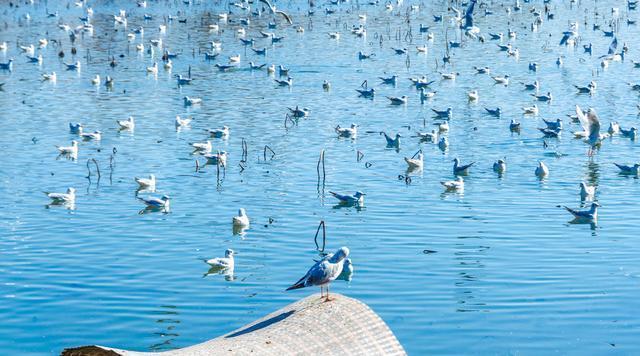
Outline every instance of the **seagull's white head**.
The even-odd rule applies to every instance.
[[[76,191],[75,188],[68,188],[67,190],[67,194],[75,194]]]

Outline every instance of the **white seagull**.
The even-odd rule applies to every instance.
[[[293,290],[311,286],[320,286],[321,290],[321,298],[324,297],[323,290],[326,286],[327,291],[325,301],[330,301],[329,292],[329,284],[341,274],[343,268],[344,260],[349,256],[349,249],[346,247],[341,247],[336,253],[327,255],[321,260],[314,264],[303,277],[287,289],[285,290]]]

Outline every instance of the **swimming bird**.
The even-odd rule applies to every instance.
[[[224,138],[228,137],[230,132],[230,128],[227,126],[223,126],[222,128],[216,129],[205,129],[205,131],[207,131],[211,137],[218,138]]]
[[[611,135],[611,136],[620,132],[620,127],[618,123],[616,122],[610,122],[608,130],[609,135]]]
[[[67,64],[69,63],[64,63],[65,67],[66,65],[67,70],[72,70],[79,71],[81,67],[81,65],[80,61],[76,61],[75,63]]]
[[[205,142],[200,142],[190,143],[190,145],[194,148],[194,152],[207,153],[208,153],[212,150],[212,146],[211,141],[207,141]]]
[[[501,174],[503,174],[506,170],[507,169],[506,162],[502,159],[500,159],[493,163],[493,169],[496,173]]]
[[[61,155],[64,155],[77,156],[78,152],[78,143],[76,140],[72,140],[71,145],[72,146],[56,146],[56,147]]]
[[[350,127],[348,128],[343,128],[339,125],[335,128],[335,132],[337,133],[339,137],[345,137],[356,138],[357,134],[357,125],[353,123],[352,123]]]
[[[435,91],[427,92],[424,88],[420,88],[420,95],[421,103],[423,103],[427,100],[435,96],[437,92]]]
[[[227,249],[225,252],[225,257],[220,257],[207,260],[206,263],[213,267],[224,269],[230,269],[228,270],[234,269],[234,258],[235,252],[231,249]]]
[[[484,108],[489,114],[496,117],[500,117],[502,113],[502,111],[500,107],[498,107],[495,109]]]
[[[620,173],[623,174],[636,175],[640,175],[640,164],[636,163],[632,166],[624,165],[616,163],[613,164],[620,169]]]
[[[167,195],[163,195],[163,196],[159,198],[155,197],[151,197],[145,198],[139,197],[138,199],[148,206],[148,208],[153,209],[168,209],[170,205],[170,197]]]
[[[446,181],[442,181],[440,182],[444,187],[447,191],[455,191],[453,190],[459,191],[464,190],[464,181],[463,177],[458,176],[455,180]]]
[[[408,167],[410,170],[415,169],[421,169],[423,168],[424,158],[423,153],[419,152],[415,158],[412,158],[404,157],[405,162],[407,163]]]
[[[497,84],[502,84],[506,86],[509,84],[509,75],[505,75],[503,76],[492,76],[492,78],[495,82]]]
[[[365,53],[361,51],[359,51],[358,54],[358,59],[360,60],[371,59],[375,54],[372,53],[370,54]]]
[[[47,81],[56,82],[57,78],[56,72],[51,72],[50,74],[44,73],[42,75],[42,81]]]
[[[192,117],[184,118],[182,118],[178,115],[176,115],[175,122],[176,129],[177,128],[189,126],[192,120]]]
[[[328,82],[330,81],[324,80],[322,86],[323,90],[328,91],[330,90],[331,86],[332,85]]]
[[[313,265],[303,277],[285,290],[293,290],[311,286],[319,286],[321,289],[321,298],[324,297],[323,292],[323,288],[327,289],[325,301],[327,302],[331,300],[329,294],[329,284],[338,277],[342,272],[345,259],[347,258],[350,252],[347,247],[341,247],[336,253],[328,255]]]
[[[218,151],[215,153],[207,153],[203,155],[207,160],[208,165],[209,164],[218,165],[224,167],[228,166],[227,165],[228,152],[224,151]]]
[[[585,222],[593,222],[597,220],[598,215],[597,210],[600,205],[594,201],[591,205],[590,210],[583,210],[581,211],[572,209],[566,206],[563,207],[574,216],[575,221],[580,222],[584,221]]]
[[[100,84],[101,80],[99,75],[97,73],[95,77],[91,79],[91,84],[95,85],[96,86]]]
[[[549,102],[553,100],[553,97],[550,91],[545,95],[541,95],[531,94],[531,96],[535,97],[537,101]]]
[[[69,123],[70,132],[74,134],[79,134],[81,133],[83,129],[83,125],[80,123]]]
[[[267,64],[256,65],[252,60],[250,63],[249,61],[250,69],[253,70],[259,70],[265,67],[266,65]]]
[[[93,131],[95,132],[91,132],[83,133],[85,132],[80,133],[80,137],[81,137],[85,140],[91,140],[100,141],[101,139],[101,131],[97,130]]]
[[[478,90],[473,90],[467,93],[467,94],[469,101],[477,101],[479,99],[479,95]]]
[[[119,125],[119,129],[122,130],[133,130],[135,127],[135,122],[133,116],[129,116],[126,120],[117,120],[117,124]]]
[[[379,77],[383,84],[396,85],[397,81],[397,75],[394,75],[390,77]]]
[[[539,111],[539,110],[536,104],[532,105],[534,106],[528,107],[523,107],[524,114],[528,114],[537,115]]]
[[[398,133],[393,137],[388,136],[385,132],[380,132],[381,135],[384,135],[388,147],[399,147],[400,143],[400,139],[402,136]]]
[[[454,162],[453,169],[453,174],[456,175],[464,175],[468,174],[468,171],[471,166],[475,164],[475,162],[473,162],[469,164],[464,165],[460,165],[460,161],[457,157],[452,161]]]
[[[521,123],[516,121],[515,119],[511,119],[510,126],[509,125],[510,131],[519,131],[521,126]]]
[[[431,110],[436,114],[436,117],[440,118],[444,118],[451,119],[452,117],[452,109],[453,108],[449,107],[445,110],[437,110],[432,108]]]
[[[355,194],[351,195],[344,195],[330,191],[329,193],[331,194],[341,202],[339,203],[348,204],[355,204],[362,205],[364,202],[364,198],[365,194],[359,191],[355,192]]]
[[[293,83],[293,79],[290,77],[288,77],[287,80],[283,80],[275,79],[274,80],[278,85],[283,87],[288,86],[286,87],[291,87]]]
[[[366,98],[373,98],[375,95],[375,90],[376,89],[372,88],[368,90],[366,89],[356,89],[356,90],[359,94],[359,96]]]
[[[310,113],[310,109],[308,108],[300,108],[297,106],[294,108],[288,108],[294,118],[302,118],[307,117]]]
[[[329,38],[339,40],[340,38],[340,33],[338,32],[329,32],[328,34]]]
[[[154,174],[150,174],[148,178],[135,177],[134,180],[138,183],[139,187],[139,189],[144,189],[154,191],[156,187],[156,178]]]
[[[436,123],[434,124],[438,126],[438,131],[441,132],[445,132],[449,131],[449,126],[448,121],[445,121],[440,123]]]
[[[474,66],[475,71],[476,69],[476,74],[490,74],[490,68],[488,67],[478,67]]]
[[[578,93],[584,93],[591,94],[595,91],[596,87],[596,85],[595,81],[591,81],[586,87],[583,87],[575,85],[574,86],[578,91]]]
[[[556,121],[550,121],[543,119],[543,121],[546,125],[548,129],[555,131],[559,131],[562,130],[563,127],[562,120],[558,118]]]
[[[595,186],[588,186],[585,182],[581,182],[580,185],[580,192],[581,200],[592,200],[595,194],[596,188]]]
[[[43,60],[42,54],[38,54],[38,56],[27,56],[28,61],[32,63],[37,63],[41,64]]]
[[[76,192],[75,188],[68,188],[66,192],[67,193],[58,193],[52,192],[54,193],[45,192],[46,195],[55,203],[73,203],[75,200],[76,196]]]
[[[183,98],[184,104],[184,106],[190,106],[197,105],[201,104],[203,100],[200,98],[186,96]]]
[[[392,105],[402,105],[407,103],[408,102],[408,98],[406,95],[402,95],[404,96],[398,97],[387,96],[387,97]]]
[[[443,138],[442,136],[438,142],[438,146],[440,150],[445,151],[449,145],[449,143],[448,138],[443,136]]]
[[[545,177],[549,174],[549,170],[547,166],[545,165],[543,161],[539,161],[539,163],[535,170],[535,175],[541,178]]]
[[[435,129],[430,132],[417,132],[417,136],[423,141],[429,142],[433,142],[434,143],[438,141],[438,133]]]
[[[627,137],[631,139],[631,140],[635,140],[637,136],[637,131],[638,131],[636,127],[632,127],[628,130],[626,130],[620,127],[619,130],[620,134],[624,137]]]
[[[248,217],[244,208],[240,208],[238,212],[238,216],[234,216],[232,220],[234,226],[243,227],[248,227],[250,224],[249,217]]]
[[[147,73],[156,74],[157,74],[158,70],[158,64],[159,63],[155,62],[154,63],[151,67],[147,67],[146,69]]]
[[[532,83],[521,83],[524,85],[525,89],[525,90],[529,90],[531,91],[535,90],[536,91],[538,90],[540,85],[538,81],[537,80]]]

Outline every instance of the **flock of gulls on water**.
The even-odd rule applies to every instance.
[[[517,36],[515,29],[509,28],[503,33],[485,33],[474,23],[474,16],[508,16],[516,12],[527,13],[530,18],[530,31],[535,31],[554,16],[552,0],[515,1],[510,4],[500,4],[500,14],[489,4],[494,2],[479,0],[449,1],[449,7],[441,13],[433,14],[432,23],[451,21],[451,27],[459,28],[467,41],[478,41],[509,57],[520,57],[519,50],[509,42]],[[294,26],[297,33],[304,33],[305,29],[293,16],[279,9],[268,0],[238,0],[230,5],[231,11],[220,13],[208,27],[213,34],[229,29],[259,58],[266,53],[267,48],[255,48],[256,42],[247,28],[253,18],[271,16],[266,31],[262,30],[255,34],[276,43],[286,40],[272,31],[281,26]],[[578,123],[582,129],[571,134],[585,142],[586,155],[591,159],[598,153],[606,138],[616,135],[636,139],[636,127],[623,128],[617,122],[610,122],[608,129],[604,129],[595,108],[584,109],[575,104],[575,109],[568,115],[573,123]],[[304,276],[286,290],[320,285],[322,296],[329,300],[329,283],[344,273],[353,273],[348,247],[342,247],[334,253],[325,256],[314,264]],[[602,68],[624,60],[628,48],[625,43],[619,51],[618,38],[615,25],[620,18],[620,8],[609,8],[608,26],[593,24],[593,31],[602,31],[604,37],[611,37],[611,45],[597,60]],[[206,129],[207,139],[189,144],[192,152],[205,158],[208,163],[226,169],[229,154],[224,151],[214,151],[212,139],[227,139],[232,132],[229,126]],[[434,116],[438,121],[434,130],[415,133],[422,142],[431,142],[444,151],[449,145],[447,133],[456,122],[453,118],[453,107],[440,110],[432,108]],[[99,141],[103,138],[100,130],[85,130],[83,123],[73,122],[68,124],[70,132],[78,137],[69,144],[55,147],[60,155],[77,161],[83,141]],[[578,191],[583,202],[590,202],[589,209],[581,210],[564,207],[578,222],[593,223],[597,221],[599,205],[596,198],[596,187],[581,182]],[[61,21],[56,13],[48,14],[52,21],[58,21],[58,27],[70,37],[72,42],[83,33],[93,33],[93,9],[84,1],[78,1],[74,6],[85,9],[79,25],[74,27]],[[597,57],[593,44],[582,44],[579,19],[570,20],[566,31],[557,31],[557,46],[583,46],[579,50]],[[179,56],[163,47],[162,36],[167,30],[166,25],[160,25],[158,38],[136,44],[136,51],[162,51],[162,69],[169,71]],[[470,173],[476,163],[455,158],[452,163],[452,172],[455,179],[440,182],[446,191],[463,191],[465,182],[463,177]],[[536,80],[516,89],[530,92],[534,104],[521,108],[524,115],[539,115],[538,103],[550,102],[554,99],[552,92],[541,92],[543,84]],[[264,70],[274,77],[274,86],[293,87],[293,74],[283,65],[249,63],[251,70]],[[424,104],[439,94],[431,88],[436,80],[425,76],[409,78],[417,90],[416,100]],[[21,44],[15,50],[24,54],[29,62],[43,63],[41,51],[47,47],[49,40],[41,37],[36,44]],[[169,211],[171,196],[165,194],[159,196],[149,195],[138,198],[148,211]],[[206,261],[214,270],[233,271],[235,251],[227,249],[224,257],[210,259]],[[474,65],[473,70],[479,75],[489,75],[496,85],[511,86],[512,75],[495,73],[492,68]],[[53,204],[73,207],[76,199],[76,190],[72,186],[65,192],[46,194]],[[543,120],[544,126],[538,129],[547,138],[557,138],[565,128],[563,119]],[[341,204],[359,206],[364,204],[365,193],[357,190],[354,194],[330,192]],[[407,13],[420,12],[420,5],[404,5],[402,0],[384,3],[376,0],[368,3],[372,6],[383,6],[389,11],[405,6]],[[158,182],[153,173],[146,177],[135,177],[140,192],[155,193]],[[358,22],[348,31],[352,36],[365,37],[367,29],[367,15],[360,12],[354,20]],[[359,125],[355,123],[343,127],[339,125],[333,129],[339,138],[357,139]],[[424,153],[420,151],[412,157],[403,157],[409,171],[421,171],[424,166]],[[221,57],[223,41],[212,41],[202,60],[209,61]],[[640,163],[610,162],[617,166],[622,174],[640,175]],[[220,71],[231,72],[239,67],[240,54],[228,56],[228,64],[216,63],[215,67]],[[250,219],[242,207],[232,219],[233,226],[242,229],[249,228]],[[119,130],[134,131],[136,126],[134,115],[112,122]],[[97,74],[91,80],[92,85],[112,88],[118,84],[108,75],[102,78]],[[374,98],[378,93],[375,88],[361,86],[352,94],[367,99]],[[113,15],[114,25],[126,29],[129,14],[124,9]],[[544,161],[539,161],[537,167],[531,167],[531,173],[542,179],[551,174]],[[589,95],[597,91],[597,83],[593,79],[585,86],[574,85],[577,93]],[[399,134],[391,135],[381,132],[388,147],[399,147],[403,136]],[[434,27],[420,24],[414,29],[425,36],[427,42],[434,40]],[[295,120],[309,116],[311,111],[306,108],[289,108],[289,115]],[[448,41],[446,53],[442,61],[445,66],[451,61],[450,51],[462,47],[460,42]],[[492,170],[499,175],[507,174],[506,158],[493,162]],[[129,43],[142,38],[146,29],[142,26],[127,32]],[[387,96],[390,105],[404,105],[415,98],[404,95],[399,97]],[[177,86],[195,85],[189,71],[187,76],[175,74]],[[380,85],[395,85],[401,80],[398,75],[380,76]],[[184,107],[201,105],[202,97],[183,96]],[[192,118],[176,116],[174,124],[177,129],[190,126]],[[13,58],[0,64],[0,71],[12,71],[18,64]],[[501,117],[504,109],[499,106],[484,108],[488,116]],[[65,71],[80,71],[82,66],[80,60],[71,63],[63,62]],[[459,72],[440,72],[438,80],[455,80]],[[54,82],[58,79],[55,70],[42,74],[41,80]],[[518,133],[522,126],[513,118],[505,130]],[[344,0],[333,0],[322,10],[327,16],[334,12],[330,6],[337,5]],[[468,101],[477,101],[481,94],[477,89],[467,92]],[[370,59],[374,54],[354,51],[354,56],[363,61]],[[157,62],[145,69],[148,74],[157,74],[161,68]],[[329,40],[339,39],[343,34],[339,32],[321,33]],[[539,70],[539,64],[531,61],[526,69],[533,74]],[[638,0],[623,2],[629,10],[635,10]],[[429,49],[428,44],[416,46],[415,52],[426,53]],[[15,51],[5,42],[1,42],[0,47],[1,52]],[[398,55],[406,54],[410,48],[391,48]],[[318,83],[318,89],[330,90],[331,82]],[[152,6],[153,2],[138,1],[137,6],[141,8]],[[115,69],[118,64],[115,57],[110,60],[110,66]],[[564,57],[558,56],[556,66],[562,66]],[[316,11],[312,0],[308,17]],[[632,90],[640,91],[640,85],[631,85]],[[150,20],[153,16],[144,14],[144,20]],[[634,67],[640,67],[640,63],[633,62]],[[174,21],[170,15],[165,21]],[[577,0],[568,0],[573,5]],[[64,57],[62,50],[58,56]]]

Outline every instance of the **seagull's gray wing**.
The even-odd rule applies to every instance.
[[[590,136],[591,132],[590,130],[591,126],[591,125],[587,117],[580,107],[576,104],[576,113],[579,121],[584,131],[587,136]]]
[[[590,138],[599,139],[600,133],[600,122],[595,110],[591,109],[590,109],[587,114],[587,118],[589,125],[589,134]]]
[[[284,12],[280,10],[276,10],[275,13],[278,14],[282,15],[289,24],[292,24],[293,22],[291,16]]]

